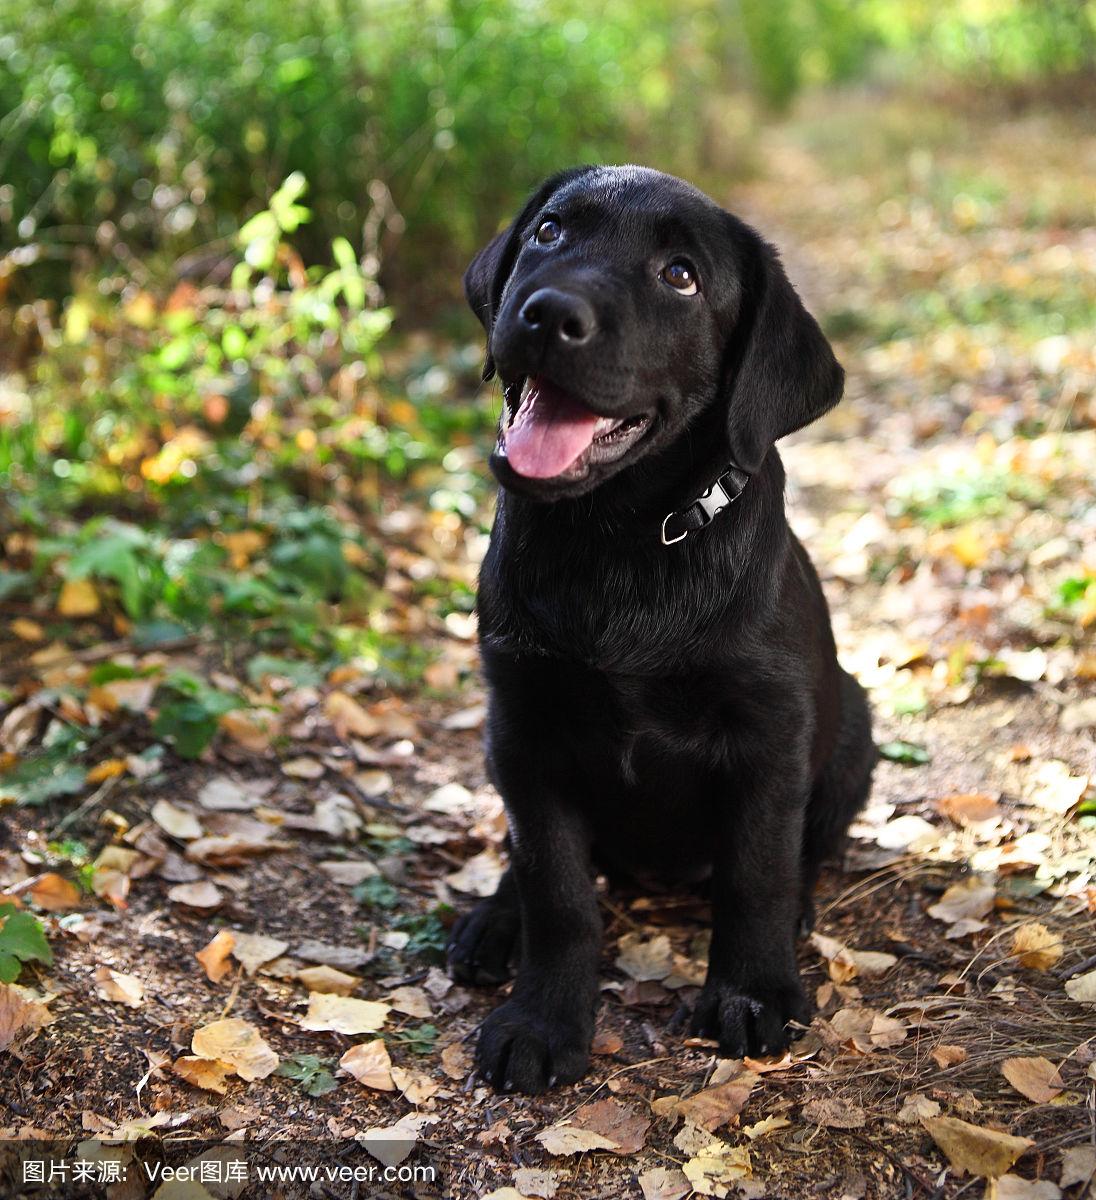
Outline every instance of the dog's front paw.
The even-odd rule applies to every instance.
[[[538,1012],[512,998],[491,1013],[482,1026],[476,1050],[476,1066],[480,1075],[497,1090],[538,1094],[555,1085],[576,1082],[588,1068],[592,1031]]]
[[[693,1012],[689,1030],[695,1035],[718,1040],[720,1056],[735,1057],[780,1054],[799,1033],[787,1027],[791,1020],[805,1025],[809,1018],[809,1006],[801,987],[796,982],[783,987],[763,989],[746,989],[728,982],[710,982],[703,988]]]
[[[447,949],[448,966],[453,979],[461,984],[489,985],[504,982],[512,974],[509,964],[520,930],[520,914],[516,908],[493,897],[483,901],[458,921],[452,931]]]

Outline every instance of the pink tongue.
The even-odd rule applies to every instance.
[[[560,474],[573,463],[592,442],[600,417],[551,384],[534,378],[530,384],[530,389],[513,422],[504,432],[505,449],[510,466],[520,475],[531,478],[550,478]]]

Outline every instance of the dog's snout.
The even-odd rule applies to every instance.
[[[566,346],[577,347],[589,342],[597,330],[596,316],[591,305],[582,297],[552,288],[541,288],[528,298],[520,310],[519,319],[529,330],[538,332],[547,339],[552,339]]]

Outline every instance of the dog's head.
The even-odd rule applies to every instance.
[[[492,467],[503,485],[544,500],[578,495],[685,438],[723,443],[695,447],[696,457],[734,463],[755,473],[774,441],[819,417],[839,400],[844,376],[827,341],[790,284],[773,249],[747,226],[683,181],[643,167],[576,168],[546,180],[510,226],[479,253],[465,274],[465,295],[489,335],[485,379],[498,371],[506,398]]]

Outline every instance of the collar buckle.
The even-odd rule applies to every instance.
[[[669,546],[681,542],[691,533],[706,527],[717,516],[740,496],[750,477],[733,464],[703,493],[684,509],[668,513],[661,524],[660,539],[663,546]],[[676,516],[684,522],[681,532],[675,536],[668,536],[668,525]]]

